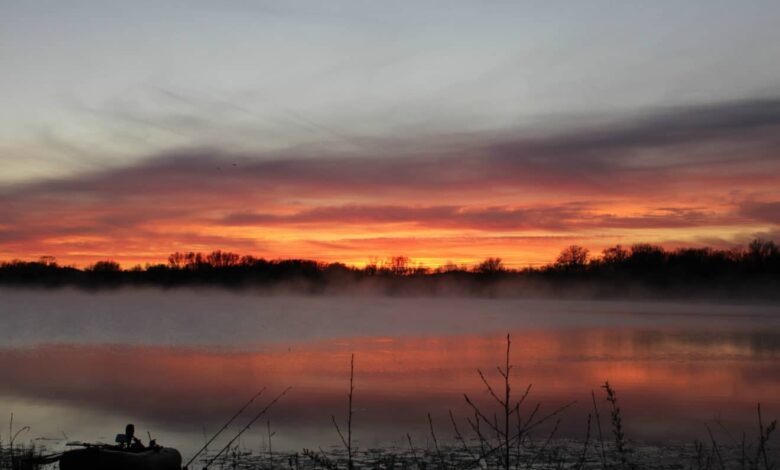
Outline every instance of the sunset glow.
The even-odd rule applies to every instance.
[[[163,262],[171,252],[224,250],[266,258],[302,258],[356,265],[400,255],[434,268],[447,263],[472,265],[488,257],[499,257],[513,269],[550,263],[564,246],[577,243],[597,255],[605,246],[646,242],[667,246],[739,247],[754,238],[778,239],[780,219],[780,102],[776,93],[780,74],[776,3],[758,1],[735,9],[726,4],[661,2],[651,7],[620,7],[600,1],[568,6],[457,2],[449,8],[427,1],[413,11],[344,0],[323,6],[298,1],[272,6],[233,1],[216,11],[202,1],[184,8],[141,1],[117,9],[95,2],[8,5],[1,18],[3,75],[0,79],[0,261],[54,256],[59,263],[83,267],[108,258],[126,267]],[[696,58],[696,67],[681,64],[681,57]]]
[[[72,0],[0,1],[0,425],[0,470],[27,468],[158,470],[214,469],[391,470],[779,469],[780,385],[780,0],[684,0],[406,0],[387,2],[356,0]]]
[[[597,252],[608,245],[652,242],[671,247],[683,245],[737,246],[756,236],[776,234],[780,180],[776,159],[766,158],[771,171],[761,166],[737,172],[741,157],[721,162],[707,154],[691,165],[684,162],[691,157],[680,149],[668,149],[665,159],[674,158],[677,162],[654,164],[640,171],[628,168],[633,147],[608,150],[618,162],[596,172],[586,169],[571,171],[566,162],[594,152],[608,151],[583,144],[564,153],[560,164],[534,167],[535,152],[519,148],[510,158],[455,149],[445,157],[365,157],[269,160],[249,155],[215,155],[207,151],[164,155],[135,164],[56,179],[14,184],[3,190],[1,257],[31,259],[50,254],[63,263],[82,265],[109,258],[127,265],[163,262],[171,252],[221,249],[271,258],[304,258],[361,265],[372,259],[403,255],[432,267],[446,263],[473,264],[489,256],[500,256],[512,268],[549,263],[564,246],[577,242]],[[712,146],[707,139],[694,145]]]

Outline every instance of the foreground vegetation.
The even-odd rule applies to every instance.
[[[220,251],[209,253],[173,253],[166,264],[153,264],[126,269],[111,260],[99,262],[85,269],[58,265],[52,257],[44,257],[37,261],[9,261],[0,264],[0,285],[73,286],[88,288],[127,286],[170,286],[211,285],[235,288],[283,289],[313,294],[363,291],[388,294],[428,295],[573,295],[618,296],[652,294],[679,295],[708,295],[742,297],[780,298],[780,248],[772,241],[755,240],[745,248],[729,250],[705,248],[682,248],[670,251],[658,246],[641,244],[629,247],[613,246],[596,257],[580,246],[570,246],[563,250],[555,262],[541,268],[507,269],[499,258],[489,258],[474,266],[449,265],[433,269],[417,264],[402,255],[359,268],[339,264],[296,259],[270,260]]]
[[[759,404],[756,409],[756,433],[733,433],[716,421],[719,428],[706,427],[708,440],[654,447],[634,441],[624,433],[624,421],[631,415],[620,408],[617,391],[606,381],[599,393],[592,392],[591,410],[583,426],[585,431],[583,440],[559,439],[557,435],[562,420],[573,402],[545,412],[540,403],[531,404],[531,385],[516,390],[510,361],[511,339],[507,334],[505,361],[497,368],[498,383],[480,369],[477,374],[483,385],[488,402],[463,394],[468,413],[466,417],[458,417],[450,410],[447,423],[435,423],[429,412],[427,416],[429,435],[422,444],[406,434],[407,448],[362,448],[355,437],[359,432],[359,423],[353,414],[360,400],[355,383],[354,354],[350,363],[349,389],[346,397],[347,412],[342,418],[332,417],[332,426],[343,445],[327,449],[303,449],[298,452],[274,452],[272,444],[273,433],[270,421],[266,421],[267,441],[264,449],[254,452],[241,447],[239,439],[243,433],[265,416],[272,407],[288,393],[288,388],[271,400],[224,446],[225,437],[220,435],[263,391],[259,392],[210,439],[197,454],[185,460],[190,469],[225,469],[354,470],[358,469],[407,470],[505,470],[540,469],[581,470],[585,469],[622,470],[645,469],[738,470],[771,470],[776,468],[779,454],[775,446],[777,421],[766,422]],[[45,468],[53,460],[30,447],[14,446],[14,439],[27,428],[15,432],[8,446],[0,445],[0,469]],[[726,436],[726,442],[722,441],[716,436]]]

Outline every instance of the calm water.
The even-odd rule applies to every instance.
[[[32,427],[23,439],[40,438],[50,447],[61,446],[65,440],[110,440],[131,421],[144,437],[148,429],[162,444],[177,446],[186,454],[197,447],[256,391],[268,386],[268,397],[290,385],[294,389],[270,414],[275,449],[327,446],[337,442],[330,415],[345,415],[350,353],[356,357],[355,435],[361,446],[402,445],[408,432],[424,446],[428,431],[427,412],[431,414],[443,441],[452,435],[447,411],[451,409],[464,428],[468,412],[463,392],[486,404],[488,399],[475,370],[481,368],[498,383],[495,367],[504,359],[505,333],[511,333],[516,393],[533,383],[527,409],[540,402],[544,411],[576,399],[577,404],[562,416],[561,437],[577,437],[583,433],[592,393],[607,379],[616,387],[624,411],[629,437],[654,442],[700,438],[717,418],[735,432],[755,428],[755,403],[761,402],[767,416],[780,416],[780,309],[776,306],[609,302],[582,302],[466,299],[315,298],[271,297],[206,290],[135,290],[104,292],[0,290],[0,421],[14,412],[16,424]],[[247,448],[262,449],[266,444],[264,420],[241,441]]]

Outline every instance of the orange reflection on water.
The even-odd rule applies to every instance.
[[[506,344],[503,335],[468,336],[352,338],[292,345],[270,344],[260,350],[242,351],[158,347],[54,345],[0,350],[0,366],[4,379],[0,386],[0,396],[55,403],[66,407],[110,412],[154,422],[157,426],[184,430],[221,421],[255,391],[266,385],[274,393],[289,385],[294,390],[274,412],[274,419],[290,433],[327,428],[332,414],[342,412],[348,384],[349,356],[355,352],[356,407],[364,432],[401,436],[425,423],[426,412],[443,420],[449,410],[466,417],[463,392],[486,404],[489,400],[476,372],[478,367],[498,383],[495,367],[503,361]],[[650,439],[672,428],[687,432],[719,413],[736,423],[751,422],[754,403],[761,401],[769,411],[778,411],[780,341],[776,335],[759,332],[710,331],[706,334],[674,330],[610,329],[553,330],[512,332],[512,356],[515,394],[533,383],[532,401],[550,408],[575,399],[580,403],[569,415],[579,425],[590,404],[590,394],[608,379],[616,388],[628,417],[628,430]],[[61,429],[78,428],[79,423],[57,423]]]

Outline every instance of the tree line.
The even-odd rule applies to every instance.
[[[405,256],[396,256],[381,261],[373,260],[363,267],[301,259],[271,260],[219,250],[209,253],[177,252],[170,255],[166,263],[152,264],[125,269],[113,260],[100,261],[83,269],[59,265],[53,257],[43,257],[36,261],[16,260],[0,263],[0,284],[21,285],[102,287],[107,286],[138,285],[174,286],[203,284],[230,287],[272,287],[283,284],[312,292],[380,281],[388,291],[436,291],[447,281],[455,281],[466,292],[491,292],[490,287],[503,283],[510,295],[512,284],[523,287],[546,285],[557,289],[585,285],[597,286],[603,291],[617,291],[629,285],[638,285],[657,290],[694,288],[715,290],[729,288],[741,292],[762,292],[776,297],[780,283],[780,249],[774,241],[756,239],[745,247],[725,250],[710,248],[681,248],[669,250],[653,244],[637,244],[627,247],[615,245],[595,255],[582,246],[572,245],[563,249],[555,261],[545,266],[510,269],[498,257],[491,257],[473,266],[449,264],[435,268],[426,267]]]

